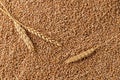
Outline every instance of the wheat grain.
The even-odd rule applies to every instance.
[[[99,47],[95,47],[95,48],[88,49],[88,50],[81,53],[70,58],[68,58],[65,62],[65,63],[69,63],[77,61],[89,56],[90,55]]]
[[[2,30],[3,26],[0,26],[0,33]]]
[[[17,20],[12,16],[11,16],[9,12],[6,8],[2,3],[0,0],[0,4],[3,6],[4,10],[1,8],[0,9],[3,13],[9,16],[9,18],[13,20],[13,21],[18,23],[19,24],[31,33],[41,38],[47,42],[49,42],[58,46],[60,46],[62,45],[57,42],[57,41],[50,38],[37,31],[32,28],[26,26]]]
[[[0,26],[0,36],[1,38],[3,26]]]
[[[34,51],[34,47],[32,42],[28,36],[27,37],[26,31],[20,26],[22,25],[20,25],[14,21],[15,28],[19,34],[21,39],[22,39],[30,51],[33,52]]]

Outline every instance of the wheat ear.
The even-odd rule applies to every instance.
[[[21,25],[23,27],[31,33],[41,38],[46,41],[56,45],[59,46],[60,46],[62,45],[57,42],[57,41],[50,38],[37,31],[32,28],[28,27],[24,25],[13,17],[12,17],[6,8],[2,3],[0,0],[0,4],[3,6],[4,10],[1,8],[0,9],[2,12],[9,16],[9,18]]]
[[[52,39],[51,38],[46,36],[35,30],[31,28],[27,28],[27,30],[33,34],[34,34],[41,38],[47,42],[49,42],[58,46],[61,46],[61,44],[60,44],[56,41]]]
[[[20,26],[22,25],[20,25],[14,21],[15,28],[19,34],[21,39],[22,39],[27,46],[30,51],[33,52],[34,51],[34,47],[32,42],[28,36],[27,35],[25,30],[23,30],[25,29]]]
[[[65,63],[69,63],[77,61],[89,56],[99,47],[95,47],[95,48],[88,49],[88,50],[81,53],[77,55],[67,59],[65,62]]]
[[[117,38],[120,34],[119,32],[117,35],[113,36],[109,39],[107,40],[103,43],[99,45],[97,45],[97,47],[89,49],[88,50],[81,53],[72,57],[67,59],[65,62],[65,63],[69,63],[77,61],[89,56],[90,55],[98,48],[107,44],[108,44],[108,42],[115,38]]]

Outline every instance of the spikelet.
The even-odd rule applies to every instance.
[[[47,42],[49,42],[55,45],[60,46],[62,45],[60,44],[56,41],[52,39],[51,38],[44,35],[37,31],[32,28],[25,27],[29,32],[41,38]]]
[[[30,51],[33,52],[34,51],[34,47],[32,42],[28,36],[27,35],[25,30],[23,30],[25,29],[20,26],[22,25],[20,25],[14,21],[15,28],[19,34],[21,39],[22,39]]]
[[[65,62],[65,63],[69,63],[77,61],[89,56],[90,55],[99,47],[95,47],[95,48],[88,49],[88,50],[81,53],[70,58],[68,58]]]

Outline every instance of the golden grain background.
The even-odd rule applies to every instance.
[[[0,80],[120,80],[120,34],[119,36],[120,30],[120,0],[0,0],[4,6],[0,5]],[[84,59],[80,60],[79,59],[75,62],[69,64],[65,63],[66,60],[77,55],[79,55],[83,52],[93,48],[98,45],[104,44],[108,40],[107,44],[103,45],[96,49],[92,55]],[[16,27],[19,26],[19,28]],[[8,12],[3,12],[6,11]]]

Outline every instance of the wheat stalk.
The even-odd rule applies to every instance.
[[[16,22],[27,30],[31,33],[41,38],[46,41],[56,45],[59,46],[61,46],[61,44],[60,44],[56,41],[48,37],[37,31],[32,28],[26,26],[17,20],[12,16],[10,14],[6,8],[2,3],[0,0],[0,4],[3,6],[4,10],[1,8],[0,9],[4,14],[8,15],[10,19],[11,19],[15,22]]]
[[[28,36],[27,35],[25,30],[23,30],[25,29],[20,26],[22,25],[20,25],[14,21],[15,28],[19,34],[21,39],[22,39],[27,46],[30,51],[33,52],[34,51],[34,47],[32,42]]]

